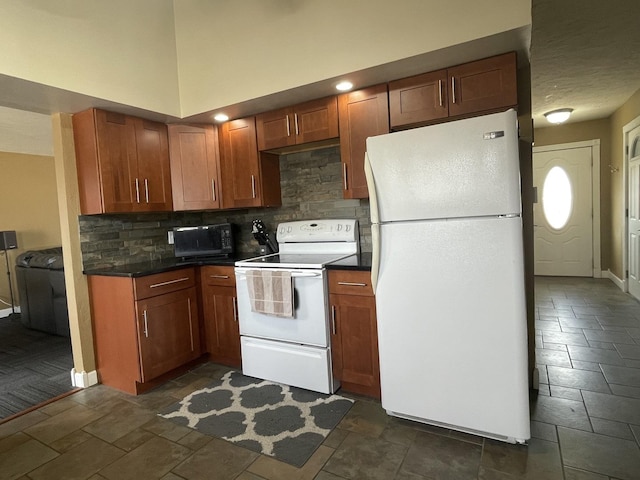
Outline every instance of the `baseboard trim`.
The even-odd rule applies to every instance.
[[[611,280],[615,285],[619,287],[621,291],[626,292],[628,291],[627,287],[627,283],[626,280],[623,280],[618,277],[609,269],[610,270],[604,271],[602,272],[602,276]]]
[[[1,310],[0,311],[0,318],[4,318],[10,316],[13,312],[12,308],[6,308]],[[20,307],[15,307],[15,313],[19,313],[21,312]]]
[[[73,387],[85,388],[89,387],[98,383],[97,371],[95,370],[88,372],[84,371],[78,372],[72,367],[71,374],[71,379]]]

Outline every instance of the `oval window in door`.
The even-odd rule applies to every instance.
[[[565,170],[559,166],[554,166],[548,173],[543,183],[542,200],[542,205],[545,218],[549,225],[555,230],[559,230],[565,227],[571,216],[573,205],[573,194],[570,180]]]

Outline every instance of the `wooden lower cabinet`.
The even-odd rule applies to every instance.
[[[329,286],[331,314],[331,340],[333,371],[335,377],[341,382],[342,388],[346,391],[380,398],[380,381],[375,301],[370,282],[370,273],[365,271],[331,270],[329,274]]]
[[[92,275],[88,277],[90,292],[98,377],[101,383],[133,394],[142,393],[180,368],[199,358],[201,354],[196,276],[194,267],[135,278],[128,277]]]
[[[209,354],[211,361],[237,368],[241,367],[241,356],[240,337],[237,310],[237,303],[234,268],[225,266],[206,266],[200,268],[204,326],[206,350]]]

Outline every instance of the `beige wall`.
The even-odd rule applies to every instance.
[[[0,152],[0,231],[9,230],[16,230],[19,248],[8,252],[14,289],[14,296],[17,302],[17,291],[15,287],[15,276],[14,265],[17,255],[26,250],[51,247],[61,245],[61,238],[54,159],[49,157]],[[0,298],[6,302],[10,297],[6,273],[0,276]],[[5,259],[1,258],[0,271],[6,272]],[[5,305],[0,303],[0,309],[9,308]]]
[[[173,0],[116,0],[102,1],[68,0],[63,1],[37,0],[18,1],[0,0],[0,73],[9,76],[167,114],[179,114],[177,74],[173,10]]]
[[[623,263],[623,240],[626,230],[626,218],[624,213],[626,202],[626,191],[623,179],[624,162],[623,145],[623,127],[640,115],[640,90],[638,90],[628,101],[611,116],[610,129],[612,141],[611,163],[620,170],[615,175],[618,180],[611,185],[610,200],[613,212],[610,227],[612,247],[611,251],[612,261],[612,271],[623,280],[626,267]]]
[[[201,0],[178,0],[174,2],[182,113],[186,116],[361,70],[529,25],[531,21],[531,0],[485,0],[481,2],[466,0],[403,0],[399,1],[377,0],[245,0],[241,2]]]
[[[49,0],[0,0],[0,74],[177,117],[183,117],[303,86],[322,80],[527,26],[531,24],[531,0],[449,0],[403,0],[399,2],[384,0],[245,0],[241,2],[226,0],[116,0],[103,1],[69,0],[53,2]]]

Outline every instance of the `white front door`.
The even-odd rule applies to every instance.
[[[629,160],[628,200],[629,214],[628,237],[628,246],[629,292],[640,300],[640,126],[629,132],[628,142],[629,150]]]
[[[534,239],[535,275],[570,276],[593,276],[593,252],[592,147],[581,147],[534,152],[533,163],[534,186],[537,190],[537,201],[534,205],[534,222],[535,228]]]

